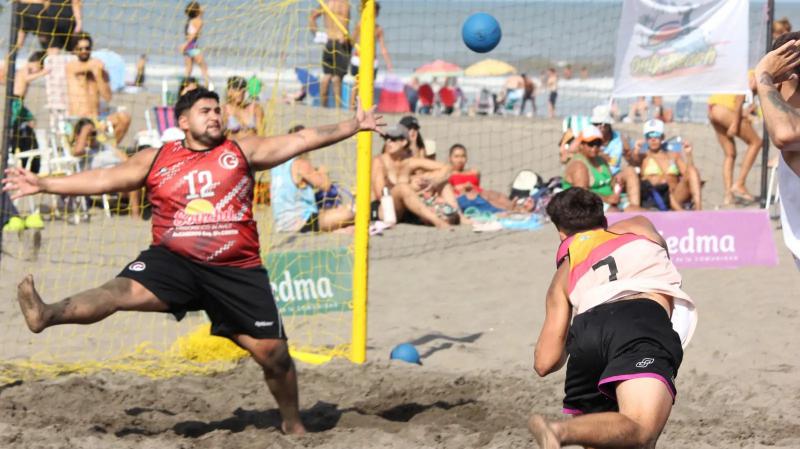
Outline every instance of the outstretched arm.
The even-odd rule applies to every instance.
[[[309,20],[308,25],[310,30],[312,34],[316,34],[318,32],[317,19],[323,12],[321,8],[313,9],[309,16]]]
[[[552,280],[547,293],[545,319],[534,351],[534,368],[538,375],[545,376],[560,369],[566,361],[567,355],[565,347],[572,311],[572,307],[569,301],[567,293],[569,263],[563,263],[557,270]]]
[[[800,65],[800,41],[792,40],[765,55],[758,64],[755,71],[758,83],[757,89],[769,135],[777,147],[782,150],[800,151],[800,112],[783,98],[776,85],[787,80],[794,75],[794,69]]]
[[[95,194],[130,191],[142,187],[156,154],[158,150],[150,148],[139,152],[122,163],[113,167],[86,171],[67,176],[47,177],[39,177],[30,171],[16,167],[6,169],[6,177],[2,180],[3,190],[12,192],[12,199],[18,198],[39,193],[48,193],[70,195],[91,195]]]
[[[346,139],[361,131],[373,131],[380,132],[380,128],[385,126],[382,117],[374,114],[375,106],[366,112],[359,106],[356,115],[351,119],[336,124],[307,129],[294,133],[280,136],[268,137],[249,137],[242,139],[239,143],[253,169],[258,170],[269,169],[301,154],[331,145]]]

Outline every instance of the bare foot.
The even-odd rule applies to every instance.
[[[301,436],[305,434],[306,430],[301,421],[294,422],[296,423],[292,423],[282,422],[281,429],[285,435],[292,435]]]
[[[561,446],[555,434],[546,421],[539,415],[532,415],[528,423],[529,430],[536,440],[540,448],[541,449],[560,449]]]
[[[44,317],[45,305],[41,299],[35,288],[32,275],[27,275],[18,286],[18,291],[17,298],[23,315],[30,330],[35,333],[40,333],[46,326]]]

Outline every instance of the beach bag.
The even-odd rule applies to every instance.
[[[332,183],[330,187],[327,191],[317,191],[315,194],[315,199],[319,209],[326,209],[338,207],[342,204],[344,200],[349,199],[351,202],[354,196],[346,189],[340,186],[336,183]]]
[[[511,185],[509,196],[509,198],[513,200],[526,198],[536,193],[536,189],[543,184],[542,176],[530,170],[525,169],[520,171],[515,177]]]

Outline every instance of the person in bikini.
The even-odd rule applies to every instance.
[[[684,349],[691,339],[697,323],[697,314],[694,301],[682,288],[682,278],[670,259],[665,240],[646,217],[638,216],[608,225],[600,198],[589,190],[574,188],[555,194],[546,208],[561,240],[556,257],[556,271],[546,295],[545,318],[534,352],[534,369],[539,376],[546,376],[567,366],[563,412],[575,416],[567,420],[545,420],[540,414],[533,414],[527,424],[541,449],[557,449],[563,446],[654,448],[667,421],[676,396],[675,379],[682,361]]]
[[[457,198],[459,206],[463,212],[470,207],[474,207],[482,211],[495,212],[514,210],[515,205],[511,199],[499,192],[481,188],[480,184],[481,178],[480,171],[474,167],[467,169],[467,148],[461,144],[453,144],[449,151],[449,159],[451,170],[449,181]]]
[[[641,171],[643,197],[660,196],[663,202],[662,208],[674,210],[684,210],[684,204],[690,201],[694,210],[702,210],[701,178],[698,171],[693,162],[693,147],[688,141],[684,141],[681,152],[667,150],[664,141],[664,123],[659,120],[648,120],[644,126],[644,134],[648,150],[642,162]],[[687,162],[682,158],[681,153],[687,155]]]
[[[713,128],[724,153],[723,172],[723,179],[725,191],[723,205],[730,205],[737,202],[748,204],[755,202],[753,195],[749,193],[746,186],[748,175],[762,147],[762,140],[754,128],[751,115],[744,110],[745,95],[725,94],[714,94],[708,98],[708,118]],[[734,172],[737,153],[735,138],[741,139],[747,146],[738,175],[734,181]],[[751,90],[756,91],[755,79],[751,71],[748,75]]]
[[[449,166],[431,160],[413,156],[409,146],[408,129],[399,124],[387,130],[384,134],[385,141],[382,153],[374,158],[372,164],[372,202],[371,206],[373,219],[383,219],[383,213],[380,207],[380,200],[386,187],[392,197],[397,221],[412,224],[428,224],[441,228],[449,228],[454,220],[452,214],[458,215],[458,206],[451,188],[446,184],[449,177]]]
[[[227,89],[226,102],[223,106],[223,117],[230,138],[235,139],[258,135],[260,127],[263,122],[264,115],[263,108],[257,102],[247,98],[247,82],[243,77],[235,76],[227,79]]]
[[[204,10],[200,4],[196,1],[192,1],[185,7],[185,13],[187,17],[187,21],[185,27],[185,42],[180,46],[179,50],[184,57],[185,67],[185,78],[190,77],[195,63],[199,66],[206,86],[213,91],[208,71],[208,67],[201,49],[199,43],[200,34],[203,27],[203,16]]]

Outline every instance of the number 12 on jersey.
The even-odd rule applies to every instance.
[[[187,201],[192,199],[213,197],[214,193],[213,189],[214,185],[211,171],[205,170],[200,171],[196,170],[193,170],[182,178],[186,180],[189,191],[189,193],[186,197]],[[198,194],[197,187],[201,187]]]

